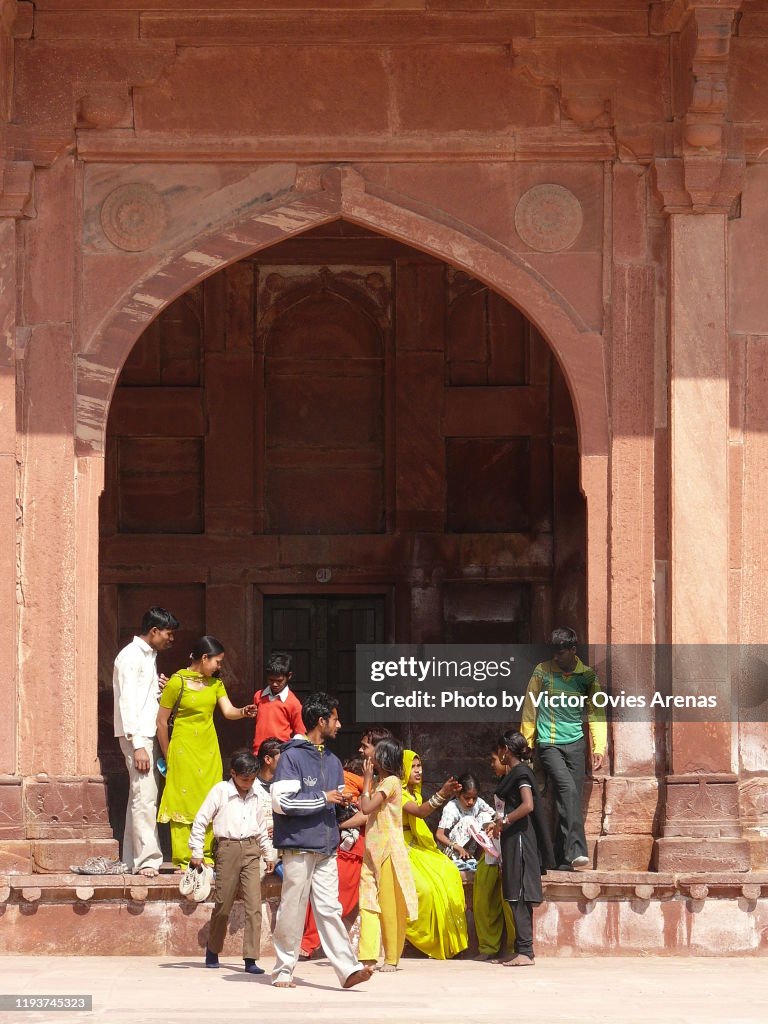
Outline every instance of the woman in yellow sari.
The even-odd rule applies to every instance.
[[[431,799],[424,804],[421,793],[422,765],[419,757],[413,750],[405,750],[403,762],[403,824],[404,836],[418,897],[418,918],[408,924],[406,939],[417,949],[434,959],[450,959],[468,947],[468,941],[464,891],[460,872],[450,859],[440,852],[430,829],[424,819],[443,805],[460,790],[460,784],[451,777]]]

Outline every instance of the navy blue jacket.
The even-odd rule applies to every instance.
[[[272,843],[277,850],[302,850],[330,855],[336,851],[340,840],[335,805],[327,803],[323,793],[344,786],[343,770],[340,760],[325,748],[321,753],[309,740],[296,738],[290,741],[282,747],[271,789],[274,818]]]

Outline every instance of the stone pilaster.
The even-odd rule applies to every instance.
[[[669,217],[670,279],[669,370],[670,503],[670,638],[673,645],[726,645],[728,638],[729,506],[728,463],[729,411],[726,312],[726,212],[716,212],[703,216],[675,212]],[[658,870],[708,871],[726,868],[745,871],[750,867],[749,846],[742,836],[739,818],[737,778],[732,761],[732,723],[674,722],[671,729],[671,773],[667,779],[666,813],[662,837],[657,844]],[[689,658],[674,659],[673,685],[682,692],[691,688],[696,676],[687,677]],[[717,676],[717,646],[713,646],[707,663]]]

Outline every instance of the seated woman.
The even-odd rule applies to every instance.
[[[403,759],[403,823],[404,837],[418,897],[418,918],[408,924],[406,939],[417,949],[434,959],[450,959],[468,947],[468,940],[464,893],[461,873],[455,865],[440,852],[425,819],[460,791],[460,784],[452,778],[448,779],[437,793],[424,803],[421,796],[422,764],[417,753],[405,749]]]
[[[157,719],[157,736],[163,755],[167,761],[167,777],[158,814],[158,822],[170,822],[172,857],[174,865],[186,867],[190,856],[188,842],[192,824],[200,807],[211,788],[222,780],[222,763],[218,739],[213,720],[214,710],[218,706],[226,719],[237,719],[256,716],[255,704],[239,708],[231,704],[223,684],[218,677],[224,657],[224,646],[212,636],[203,636],[196,643],[190,656],[190,667],[173,674],[162,692]],[[205,833],[204,862],[213,864],[211,828]],[[169,718],[174,714],[172,733],[169,740]]]

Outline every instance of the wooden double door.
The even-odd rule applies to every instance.
[[[343,759],[356,753],[362,725],[358,726],[355,707],[356,691],[355,652],[357,644],[383,643],[385,639],[385,599],[383,595],[323,596],[265,596],[263,630],[265,663],[271,651],[285,651],[293,657],[293,689],[303,701],[310,692],[322,690],[339,698],[339,716],[342,722],[342,730],[332,749]]]

